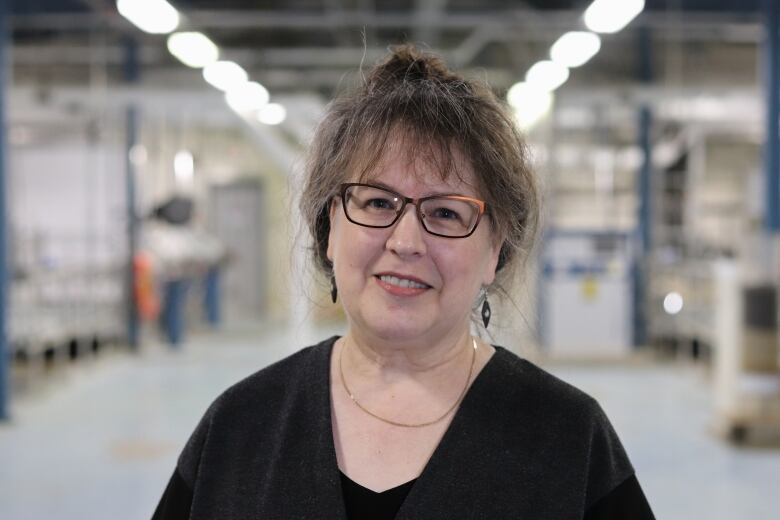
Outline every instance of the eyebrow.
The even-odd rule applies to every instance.
[[[398,191],[398,189],[380,181],[371,179],[366,179],[365,183],[369,184],[389,190],[400,195],[405,196]],[[426,194],[418,198],[425,198],[435,196],[459,196],[476,197],[479,195],[471,195],[467,193],[460,193],[452,191],[453,192],[431,193]]]

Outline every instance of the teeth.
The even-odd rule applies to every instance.
[[[411,280],[398,278],[398,277],[387,275],[383,275],[379,277],[383,282],[405,288],[418,288],[423,289],[428,287],[427,285],[416,282]]]

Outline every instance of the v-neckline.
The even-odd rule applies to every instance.
[[[366,487],[353,480],[347,475],[343,471],[339,470],[340,477],[344,480],[346,480],[352,485],[358,488],[363,492],[369,494],[379,496],[384,496],[398,492],[403,489],[413,486],[417,479],[418,478],[412,479],[406,482],[379,492]]]
[[[458,432],[466,423],[466,418],[470,412],[470,405],[476,395],[484,385],[488,384],[489,377],[484,374],[491,372],[505,352],[503,348],[493,345],[495,351],[475,377],[465,394],[452,419],[422,470],[416,479],[398,514],[396,519],[403,519],[406,511],[413,507],[415,497],[424,492],[427,482],[431,479],[427,477],[445,462],[448,446],[455,443]],[[338,496],[342,498],[341,480],[335,444],[332,420],[331,377],[331,366],[335,343],[341,336],[334,336],[326,342],[327,353],[323,356],[324,360],[325,389],[320,388],[321,396],[327,402],[325,406],[327,413],[322,415],[322,418],[327,417],[327,422],[323,433],[328,443],[328,458],[332,463],[333,476],[338,488]]]

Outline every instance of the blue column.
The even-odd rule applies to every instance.
[[[0,0],[0,420],[7,420],[9,416],[8,405],[9,398],[8,385],[8,366],[9,354],[7,332],[8,300],[7,298],[9,281],[6,262],[8,257],[6,230],[6,218],[7,214],[6,197],[6,132],[5,95],[8,79],[7,71],[8,63],[6,59],[8,50],[9,38],[7,23],[7,2]]]
[[[639,173],[638,191],[639,201],[638,229],[641,247],[640,254],[645,255],[649,254],[652,244],[652,220],[651,197],[652,157],[651,131],[652,127],[652,112],[648,106],[642,106],[639,111],[639,136],[638,143],[642,151],[643,158]]]
[[[133,349],[137,349],[139,345],[139,315],[137,302],[135,296],[136,277],[134,267],[134,260],[137,250],[137,217],[135,209],[136,204],[135,181],[136,172],[134,164],[130,158],[132,149],[137,142],[137,126],[138,115],[136,106],[129,106],[126,110],[126,194],[127,216],[128,260],[127,283],[128,287],[127,292],[128,297],[127,304],[127,341]]]
[[[652,143],[651,139],[652,119],[652,113],[650,107],[644,106],[639,109],[639,145],[642,151],[643,159],[638,175],[637,187],[639,203],[637,229],[637,240],[638,246],[632,271],[633,285],[633,314],[634,346],[644,345],[647,340],[647,329],[646,298],[648,281],[647,262],[651,249],[652,214],[651,207]]]
[[[127,226],[128,252],[127,270],[126,275],[127,293],[127,341],[134,350],[138,348],[140,343],[139,324],[139,314],[135,294],[136,281],[133,261],[137,252],[138,220],[136,213],[136,169],[131,157],[132,148],[138,143],[138,125],[139,113],[135,103],[131,101],[126,109],[126,147],[125,151]],[[125,43],[125,61],[124,76],[128,86],[138,82],[139,72],[137,53],[137,43],[129,38]]]
[[[206,319],[210,326],[215,326],[219,325],[221,316],[220,307],[220,267],[211,267],[207,272],[205,279],[204,303]]]
[[[650,106],[644,105],[639,108],[638,117],[638,144],[642,151],[643,159],[638,175],[637,184],[638,209],[636,233],[637,236],[635,258],[632,268],[633,292],[633,331],[635,347],[643,345],[647,342],[647,315],[645,307],[648,279],[646,259],[650,253],[652,245],[652,192],[651,187],[652,165],[652,110]],[[638,67],[637,74],[641,83],[648,84],[652,82],[654,74],[653,67],[652,39],[650,30],[644,27],[639,29],[638,50]]]
[[[780,82],[780,3],[776,0],[764,0],[764,14],[766,34],[763,47],[765,93],[766,97],[766,140],[764,152],[765,165],[764,169],[766,190],[764,227],[770,233],[780,233]]]

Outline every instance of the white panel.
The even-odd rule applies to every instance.
[[[571,355],[618,355],[627,352],[632,341],[630,328],[631,318],[631,307],[629,287],[625,280],[602,277],[566,277],[549,281],[546,285],[547,289],[545,296],[547,302],[548,322],[548,344],[552,353]]]
[[[29,147],[13,149],[10,160],[10,208],[14,237],[22,242],[35,238],[43,250],[38,252],[46,257],[38,259],[58,266],[109,261],[119,259],[125,250],[125,236],[126,220],[123,152],[115,148],[89,146],[84,142],[48,145],[44,148]]]

